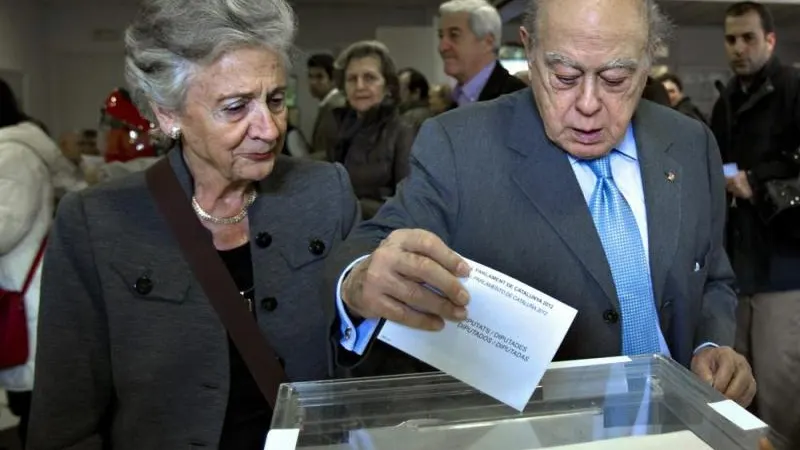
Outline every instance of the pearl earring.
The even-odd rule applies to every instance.
[[[169,136],[174,140],[178,140],[180,137],[181,133],[181,129],[177,126],[173,126],[170,131]]]

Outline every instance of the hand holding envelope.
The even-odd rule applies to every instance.
[[[423,230],[397,230],[388,236],[372,254],[352,270],[343,283],[342,297],[350,312],[364,318],[382,318],[417,329],[430,330],[441,330],[444,326],[444,320],[461,321],[466,319],[466,306],[469,300],[469,294],[458,278],[468,276],[470,271],[469,265],[434,234]],[[427,289],[424,284],[436,290]]]
[[[753,192],[748,179],[746,171],[739,170],[737,163],[729,163],[723,165],[723,170],[726,181],[726,188],[728,192],[739,198],[747,200],[753,198]]]

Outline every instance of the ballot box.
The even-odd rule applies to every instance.
[[[271,429],[267,437],[266,450],[525,450],[541,448],[571,450],[705,450],[757,450],[760,436],[773,435],[763,422],[717,392],[683,367],[666,357],[655,355],[630,358],[626,357],[552,363],[525,408],[520,412],[442,373],[437,373],[284,384],[280,390]]]

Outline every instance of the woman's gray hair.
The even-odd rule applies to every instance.
[[[658,52],[668,41],[671,37],[673,28],[671,21],[663,13],[655,0],[641,0],[643,11],[648,27],[648,39],[645,50],[647,56],[650,62],[654,61]],[[524,21],[524,26],[528,30],[532,44],[536,43],[542,7],[542,3],[550,0],[530,0]]]
[[[500,50],[502,36],[502,20],[497,9],[485,0],[451,0],[442,4],[439,8],[439,15],[458,13],[469,13],[469,25],[470,29],[475,36],[482,39],[488,35],[494,36],[494,51]]]
[[[288,66],[296,29],[295,15],[292,9],[285,0],[143,0],[138,14],[125,33],[126,56],[125,61],[125,75],[134,98],[144,111],[149,112],[149,102],[169,110],[178,110],[182,108],[186,93],[193,76],[198,69],[213,62],[225,53],[239,48],[258,47],[267,48],[279,54]]]

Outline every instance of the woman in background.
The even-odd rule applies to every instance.
[[[54,208],[54,178],[56,162],[63,159],[57,146],[42,129],[21,111],[8,84],[0,79],[0,271],[0,291],[23,294],[24,311],[27,324],[27,337],[28,357],[27,362],[11,367],[0,367],[0,389],[6,390],[11,411],[20,418],[19,433],[24,446],[34,378],[34,363],[41,274],[38,256],[50,227]],[[19,345],[25,346],[26,342],[17,336],[12,343],[2,339],[9,347]],[[0,306],[0,314],[9,314],[5,304]],[[0,345],[0,356],[9,349]],[[0,319],[0,323],[6,324],[7,316]],[[9,329],[0,329],[0,333],[6,333]]]
[[[387,49],[382,43],[374,41],[361,41],[353,44],[344,51],[337,61],[337,68],[343,72],[340,89],[346,93],[347,105],[334,111],[340,132],[331,160],[342,163],[348,171],[355,192],[361,205],[363,218],[370,219],[388,198],[394,195],[397,184],[406,176],[409,170],[409,156],[415,135],[414,128],[400,117],[398,108],[399,84],[396,67]]]

